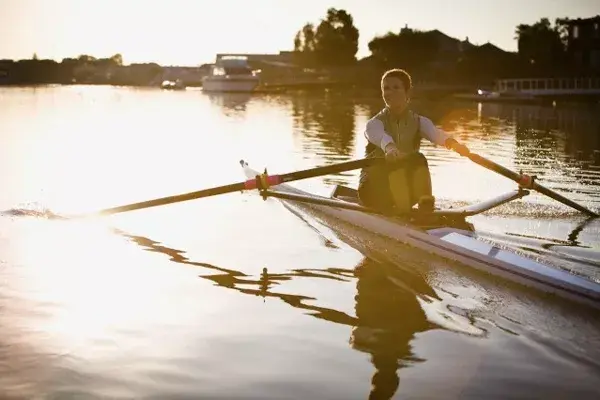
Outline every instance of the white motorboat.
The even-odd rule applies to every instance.
[[[209,75],[203,78],[202,83],[203,87],[203,91],[210,92],[252,92],[257,88],[260,82],[259,73],[249,66],[247,57],[243,56],[221,56],[211,68]]]

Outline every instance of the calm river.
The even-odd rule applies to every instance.
[[[19,399],[125,398],[190,399],[309,399],[600,398],[600,317],[599,313],[371,236],[355,244],[307,215],[293,213],[275,199],[264,201],[255,193],[235,193],[88,220],[61,220],[47,216],[83,212],[245,180],[238,160],[244,159],[257,169],[280,173],[363,157],[365,121],[382,107],[382,99],[346,93],[255,95],[209,95],[199,90],[175,91],[105,87],[54,87],[0,89],[0,398]],[[549,107],[441,102],[414,102],[414,107],[477,152],[507,167],[537,175],[539,182],[596,211],[600,210],[600,107],[587,105]],[[600,221],[586,221],[581,214],[549,198],[536,194],[470,219],[483,236],[600,282]],[[441,205],[461,205],[488,199],[513,189],[515,184],[447,150],[424,142],[423,151],[430,161],[435,195]],[[358,170],[342,174],[293,182],[295,186],[326,195],[334,184],[357,185]]]

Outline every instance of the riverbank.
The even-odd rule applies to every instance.
[[[0,60],[0,86],[23,86],[56,84],[65,85],[78,84],[160,88],[164,81],[181,81],[181,87],[201,88],[203,79],[209,72],[209,66],[191,67],[161,66],[155,63],[123,65],[100,61],[91,62],[79,60],[65,61],[58,63],[51,60],[26,60],[14,61]],[[380,78],[385,69],[369,64],[359,63],[352,66],[338,68],[303,70],[280,68],[268,68],[261,71],[261,82],[255,93],[281,93],[299,91],[343,90],[378,94]],[[499,94],[491,92],[494,82],[472,82],[440,76],[435,79],[415,73],[412,97],[416,99],[424,98],[429,99],[451,98],[457,100],[481,102],[542,104],[556,102],[600,102],[599,93],[541,92],[534,94],[515,92]],[[578,78],[566,78],[574,80]]]

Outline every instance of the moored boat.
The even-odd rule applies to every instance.
[[[178,79],[174,80],[176,81],[166,80],[161,83],[161,89],[170,90],[183,90],[187,89],[185,84],[182,80]]]
[[[202,85],[203,91],[210,92],[252,92],[258,87],[260,80],[258,73],[251,68],[248,63],[247,57],[241,56],[224,56],[219,58],[215,64],[211,68],[210,74],[203,78]]]

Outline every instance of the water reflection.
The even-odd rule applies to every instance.
[[[395,273],[397,269],[388,264],[381,264],[367,258],[355,269],[357,293],[355,299],[355,310],[358,322],[352,331],[351,344],[354,349],[370,354],[375,371],[372,377],[370,399],[391,399],[397,391],[400,383],[398,370],[416,363],[426,361],[413,354],[411,343],[417,333],[440,327],[427,321],[425,313],[413,291],[402,290],[397,280],[402,281],[402,275]],[[432,290],[425,281],[412,279],[409,286],[418,293],[431,293]]]
[[[243,92],[229,93],[225,92],[221,93],[214,92],[208,92],[204,94],[209,98],[211,105],[218,107],[223,114],[228,117],[239,116],[243,116],[247,109],[248,104],[252,98],[252,94]]]
[[[248,295],[276,298],[295,308],[308,311],[307,315],[327,321],[352,327],[350,342],[352,348],[371,355],[371,361],[375,370],[372,376],[370,399],[391,399],[398,390],[400,383],[400,369],[425,360],[413,353],[411,343],[417,334],[432,329],[445,329],[438,325],[428,321],[418,298],[422,296],[429,298],[435,297],[435,291],[422,279],[413,274],[409,275],[390,264],[380,263],[366,257],[354,270],[338,268],[314,269],[294,269],[285,273],[270,273],[265,267],[259,277],[252,277],[240,271],[219,267],[211,264],[189,260],[184,251],[167,247],[154,240],[138,235],[132,235],[120,230],[114,230],[118,234],[124,236],[148,251],[160,253],[168,256],[171,261],[202,268],[206,272],[198,276],[216,283],[220,287],[232,289]],[[287,281],[298,278],[325,279],[343,282],[356,281],[355,316],[336,309],[315,305],[318,299],[300,294],[279,293],[276,288]]]
[[[488,119],[496,118],[515,125],[518,133],[517,140],[528,140],[530,135],[536,135],[532,139],[536,140],[545,148],[553,150],[553,153],[563,153],[581,159],[593,159],[596,163],[600,162],[594,152],[600,149],[600,110],[597,105],[551,107],[545,106],[501,104],[485,103],[481,105],[481,117]],[[530,142],[521,142],[519,147],[530,146]]]
[[[1,200],[6,222],[23,215],[46,216],[45,209],[84,210],[209,187],[240,180],[237,153],[207,150],[206,137],[212,139],[211,148],[226,149],[232,143],[275,170],[301,169],[362,155],[364,122],[383,108],[381,97],[357,98],[351,93],[275,95],[215,94],[75,86],[57,89],[1,89],[0,103],[7,112],[0,114],[2,187],[6,189]],[[178,232],[167,233],[171,240],[196,241],[199,234],[196,222],[213,218],[223,230],[201,230],[204,238],[215,238],[205,245],[217,265],[190,260],[186,253],[141,236],[120,233],[144,248],[196,269],[201,278],[233,293],[274,299],[288,307],[292,319],[296,310],[325,322],[334,337],[336,325],[346,331],[338,340],[369,357],[368,375],[359,379],[372,384],[371,398],[387,398],[410,386],[406,367],[415,365],[416,384],[435,381],[440,393],[457,385],[446,371],[457,362],[444,351],[454,334],[438,338],[431,329],[486,337],[470,318],[482,303],[485,312],[488,299],[506,304],[508,315],[554,341],[540,350],[551,358],[534,358],[539,342],[530,347],[526,336],[510,345],[504,339],[471,341],[451,354],[469,360],[464,354],[473,347],[493,356],[486,359],[487,374],[470,381],[486,385],[478,394],[497,394],[498,389],[518,392],[519,374],[525,372],[529,383],[568,391],[570,380],[581,376],[582,364],[568,355],[598,349],[597,328],[569,312],[568,317],[542,312],[546,301],[513,299],[512,292],[500,288],[501,296],[493,296],[467,279],[466,283],[440,267],[429,281],[406,271],[423,262],[400,246],[382,246],[381,256],[394,256],[394,264],[374,262],[370,253],[356,268],[295,269],[278,273],[266,269],[253,275],[223,267],[231,254],[229,245],[222,250],[216,243],[229,243],[229,233],[256,227],[246,210],[237,211],[235,204],[218,201],[211,204],[232,211],[220,213],[193,203],[158,210],[132,218],[137,229],[180,221]],[[148,287],[131,289],[147,267],[136,258],[118,257],[90,233],[51,234],[41,229],[36,241],[22,241],[17,234],[0,237],[7,247],[18,245],[32,269],[23,268],[18,264],[0,264],[0,271],[27,272],[26,278],[57,303],[45,303],[12,279],[4,279],[10,289],[0,291],[0,309],[37,323],[55,319],[54,331],[24,333],[17,320],[0,311],[2,367],[32,382],[45,374],[68,385],[87,385],[89,379],[106,388],[163,382],[145,368],[163,370],[171,383],[188,378],[202,386],[203,361],[220,368],[227,363],[218,352],[202,357],[186,349],[163,349],[163,355],[122,352],[129,345],[146,345],[145,339],[164,328],[147,302],[167,279],[159,272]],[[600,170],[599,115],[596,109],[545,108],[526,106],[417,101],[412,106],[444,129],[465,139],[477,152],[510,167],[528,168],[567,196],[597,210],[600,203]],[[528,199],[477,217],[476,230],[497,232],[497,239],[529,251],[561,256],[561,268],[578,263],[574,271],[598,278],[598,225],[591,224],[573,231],[572,210],[560,214],[554,202],[533,207]],[[507,181],[442,149],[427,148],[438,197],[449,203],[471,202],[496,195]],[[323,252],[345,257],[349,251],[322,235],[322,243],[305,240],[301,228],[291,224],[269,231],[284,245],[297,246],[302,239],[302,252],[318,263]],[[87,369],[106,351],[112,365],[134,356],[143,380],[129,379],[128,383],[102,381],[104,373]],[[164,314],[196,331],[194,306],[176,307],[173,298],[157,303]],[[346,292],[322,289],[331,282],[351,291],[355,301],[330,307],[328,300],[338,301]],[[110,166],[90,156],[105,142],[112,148]],[[263,338],[249,338],[266,347],[277,327],[266,325]],[[305,379],[335,379],[335,374],[320,370]],[[43,348],[61,356],[43,355],[34,362],[27,357]],[[284,254],[274,262],[283,265],[299,261]],[[231,308],[245,323],[257,320],[237,309]],[[24,388],[20,380],[12,386],[36,394],[43,387]],[[552,376],[547,375],[548,360],[559,360]],[[349,184],[346,179],[319,178],[320,182]],[[284,221],[270,211],[259,220]],[[248,376],[226,375],[243,385]],[[95,338],[107,327],[113,338]],[[62,253],[76,259],[62,259],[60,244],[72,248]],[[218,134],[209,137],[198,133],[198,127]],[[229,330],[223,319],[219,319],[215,329]],[[124,333],[112,328],[119,324],[132,330]],[[353,371],[342,379],[347,382],[356,379]],[[61,341],[39,344],[48,336]],[[313,323],[313,318],[303,318],[298,325]],[[444,373],[431,372],[437,365]],[[247,332],[232,332],[242,338]],[[178,393],[188,389],[178,384]],[[73,354],[62,354],[76,346]],[[312,291],[302,286],[307,280]],[[554,376],[566,376],[564,383]]]
[[[552,188],[568,192],[575,191],[579,194],[594,195],[597,191],[596,187],[600,185],[600,172],[597,168],[600,164],[600,120],[597,106],[557,107],[502,104],[482,104],[481,113],[485,119],[498,119],[501,124],[512,124],[515,130],[514,145],[515,166],[544,179]]]
[[[291,97],[293,125],[292,126],[294,134],[302,137],[303,150],[309,153],[326,154],[336,159],[347,158],[353,155],[354,149],[353,145],[355,133],[355,105],[346,92],[332,91],[320,96],[309,94],[305,94]]]

